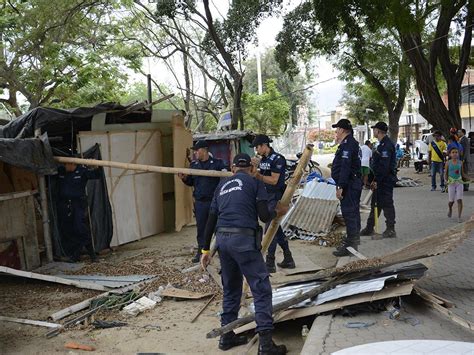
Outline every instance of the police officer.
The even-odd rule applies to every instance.
[[[205,270],[210,261],[209,249],[213,232],[216,231],[216,243],[220,258],[223,289],[223,311],[221,317],[222,326],[235,321],[238,317],[242,292],[243,274],[250,287],[254,300],[255,309],[256,329],[259,334],[259,347],[258,354],[285,354],[287,350],[284,345],[276,346],[272,340],[273,319],[272,314],[272,291],[267,270],[261,252],[261,234],[258,222],[259,217],[263,222],[267,222],[278,216],[284,215],[289,208],[278,205],[269,212],[268,197],[264,184],[251,175],[253,169],[249,155],[245,154],[237,154],[233,161],[233,176],[222,180],[215,192],[205,232],[205,244],[202,252],[201,263]],[[233,347],[245,344],[247,340],[245,336],[238,336],[232,331],[221,336],[218,349],[227,350]]]
[[[210,206],[214,192],[220,180],[219,178],[188,175],[179,174],[179,176],[186,185],[194,187],[193,195],[194,199],[194,211],[196,219],[197,229],[197,237],[198,251],[192,261],[198,264],[201,254],[201,250],[204,245],[204,231],[209,213]],[[208,142],[202,140],[197,142],[192,148],[194,151],[197,159],[191,162],[190,169],[210,170],[214,170],[218,171],[227,170],[224,162],[220,159],[210,157]]]
[[[373,234],[375,225],[374,208],[377,204],[377,211],[379,216],[382,209],[386,220],[386,229],[383,234],[383,238],[392,238],[396,237],[395,226],[395,211],[393,197],[393,189],[397,180],[396,173],[396,153],[394,144],[387,135],[388,127],[386,123],[379,122],[372,126],[374,136],[380,141],[379,145],[373,155],[371,168],[373,172],[374,178],[371,187],[373,191],[371,206],[371,210],[367,222],[366,228],[363,229],[360,234],[366,236]]]
[[[333,162],[331,175],[336,183],[336,196],[341,202],[341,210],[346,226],[346,237],[341,245],[337,250],[332,253],[336,256],[344,256],[350,254],[346,247],[350,246],[357,250],[360,240],[359,232],[361,227],[360,216],[360,199],[362,188],[361,172],[360,149],[358,142],[354,139],[352,126],[349,120],[345,119],[341,119],[331,127],[336,128],[336,140],[339,144]]]
[[[276,152],[270,147],[271,139],[266,135],[261,134],[256,136],[251,145],[261,157],[260,161],[254,159],[254,163],[258,165],[259,172],[254,177],[263,182],[268,193],[269,197],[269,208],[275,208],[278,202],[281,198],[286,188],[285,179],[286,160],[284,156]],[[269,273],[276,273],[275,260],[275,255],[277,243],[282,249],[284,254],[284,258],[282,262],[277,264],[279,267],[293,269],[295,265],[289,246],[281,227],[279,227],[275,236],[268,249],[266,259],[266,263]],[[271,222],[270,221],[265,225],[267,230]]]
[[[70,163],[66,163],[65,165],[58,168],[59,198],[57,204],[57,208],[59,223],[59,228],[64,238],[64,250],[70,261],[75,262],[79,261],[81,253],[85,246],[92,261],[96,261],[96,257],[92,243],[88,224],[86,222],[86,213],[87,205],[85,189],[88,179],[100,179],[100,170],[96,169],[90,170],[82,166]]]

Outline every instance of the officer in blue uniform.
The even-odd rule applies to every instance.
[[[352,126],[349,120],[345,119],[341,119],[331,127],[336,128],[336,140],[339,144],[333,162],[331,176],[335,181],[337,186],[336,195],[341,202],[341,210],[346,226],[346,237],[341,245],[337,250],[332,253],[336,256],[344,256],[350,254],[346,247],[353,247],[356,251],[361,239],[359,233],[361,228],[360,213],[360,199],[362,188],[361,172],[360,149],[358,142],[354,139]]]
[[[75,262],[79,261],[81,253],[85,246],[92,261],[96,261],[96,256],[94,250],[86,217],[87,203],[85,189],[88,179],[100,179],[100,169],[89,170],[83,166],[77,166],[76,164],[66,163],[65,165],[58,168],[59,197],[57,207],[59,223],[59,228],[63,237],[64,250],[70,261]]]
[[[251,145],[261,157],[261,161],[254,160],[255,164],[258,164],[258,168],[259,172],[254,177],[263,182],[268,193],[269,197],[269,207],[274,208],[282,197],[286,187],[285,178],[286,160],[284,156],[276,152],[270,147],[271,139],[266,135],[261,135],[256,136]],[[282,262],[277,264],[279,267],[293,269],[295,265],[288,243],[281,227],[279,227],[275,236],[268,249],[266,260],[267,269],[271,273],[276,272],[275,261],[275,255],[277,244],[282,248],[284,254],[284,258]],[[270,222],[266,223],[266,229],[268,229]]]
[[[193,192],[194,202],[194,211],[196,219],[197,229],[197,236],[198,252],[192,260],[193,262],[198,263],[201,255],[201,250],[204,245],[204,229],[206,225],[210,207],[214,192],[220,180],[219,178],[188,175],[179,174],[179,176],[185,184],[194,188]],[[191,162],[190,168],[193,169],[222,171],[227,169],[224,163],[221,159],[211,158],[209,152],[207,142],[202,140],[197,142],[192,148],[194,150],[197,159]]]
[[[395,225],[395,211],[393,197],[393,190],[397,180],[396,173],[396,150],[394,144],[387,135],[388,127],[386,123],[379,122],[372,127],[374,135],[380,142],[376,150],[373,155],[371,169],[372,169],[374,178],[371,184],[373,192],[371,204],[371,210],[367,222],[367,226],[361,231],[361,235],[366,236],[373,234],[375,222],[375,205],[377,205],[377,211],[379,216],[382,210],[386,219],[386,229],[382,236],[385,238],[396,238]]]
[[[258,223],[258,218],[265,222],[286,213],[288,208],[279,205],[269,211],[268,206],[268,195],[262,182],[255,179],[252,175],[253,168],[251,162],[251,158],[246,154],[237,154],[233,161],[233,176],[222,180],[215,192],[205,232],[205,243],[201,263],[205,270],[211,259],[209,253],[212,235],[216,230],[216,242],[221,265],[221,274],[224,294],[223,299],[223,311],[221,317],[222,326],[237,320],[241,301],[243,280],[244,275],[250,287],[254,300],[255,309],[256,329],[259,334],[259,349],[258,354],[286,354],[286,349],[285,345],[276,346],[272,340],[273,321],[272,314],[272,291],[267,270],[261,252],[261,230]],[[221,336],[219,346],[220,350],[227,350],[233,347],[245,344],[247,340],[245,336],[238,336],[232,331]]]

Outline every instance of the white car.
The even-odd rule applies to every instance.
[[[432,134],[430,133],[428,134],[423,134],[420,140],[416,140],[414,146],[415,152],[417,157],[421,159],[421,154],[423,157],[427,157],[428,153],[428,146],[433,139]]]

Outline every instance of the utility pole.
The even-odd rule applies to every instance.
[[[257,49],[256,56],[257,74],[258,92],[259,95],[262,95],[263,91],[262,78],[261,66],[260,53],[260,47],[258,44]]]

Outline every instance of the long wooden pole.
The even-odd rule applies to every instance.
[[[54,159],[60,163],[71,163],[79,165],[97,166],[108,167],[131,170],[143,171],[161,173],[190,175],[212,177],[227,177],[232,176],[232,173],[227,171],[202,170],[198,169],[182,168],[166,167],[141,164],[136,164],[101,160],[66,157],[59,157],[59,156]]]
[[[296,168],[292,177],[288,183],[285,191],[280,201],[281,204],[285,205],[289,205],[296,189],[299,187],[304,171],[310,160],[313,152],[313,144],[308,144],[305,148]],[[270,245],[271,244],[283,218],[283,216],[273,219],[262,240],[262,254],[265,255]],[[244,304],[246,296],[249,290],[249,284],[244,280],[241,304]]]

